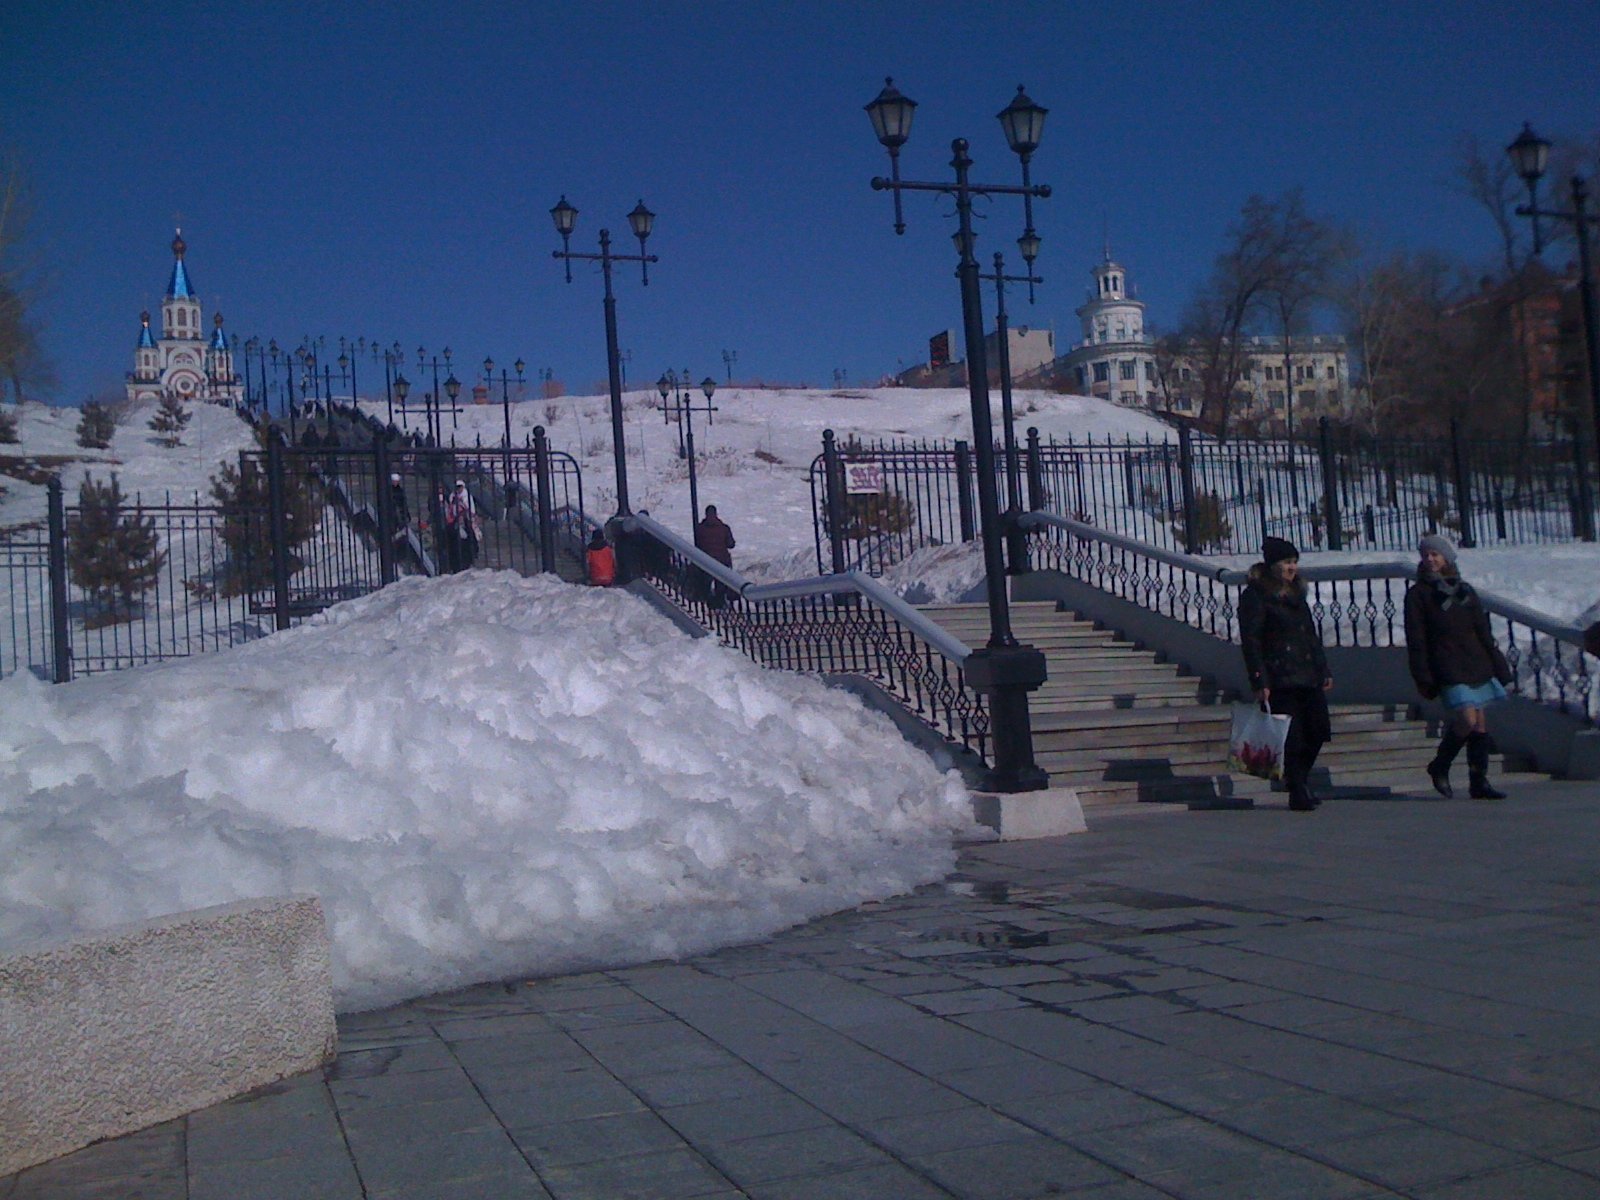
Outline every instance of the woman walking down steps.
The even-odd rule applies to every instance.
[[[1258,703],[1291,719],[1284,751],[1284,781],[1289,791],[1289,808],[1294,811],[1312,811],[1321,803],[1307,781],[1322,747],[1331,737],[1331,722],[1325,693],[1332,688],[1325,652],[1298,575],[1298,549],[1287,540],[1268,536],[1263,543],[1263,561],[1252,566],[1240,599],[1238,613],[1242,650],[1250,685]]]
[[[1512,675],[1504,655],[1494,643],[1487,612],[1474,590],[1459,576],[1456,547],[1443,535],[1431,534],[1420,538],[1418,576],[1405,595],[1404,614],[1410,672],[1423,699],[1440,699],[1452,713],[1435,756],[1426,769],[1433,786],[1446,799],[1455,795],[1449,779],[1450,766],[1463,745],[1467,748],[1470,797],[1477,799],[1502,799],[1506,795],[1488,783],[1489,743],[1484,708],[1505,698]]]

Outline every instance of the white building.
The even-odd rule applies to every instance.
[[[232,405],[242,397],[242,385],[234,369],[233,355],[224,335],[222,314],[215,314],[209,339],[204,333],[200,303],[192,287],[184,260],[186,246],[179,230],[172,243],[175,261],[162,306],[162,331],[159,340],[151,332],[149,311],[143,312],[133,371],[127,377],[128,400],[157,399],[168,392],[186,401],[201,399]]]
[[[1052,373],[1080,392],[1120,404],[1193,416],[1198,414],[1200,399],[1199,368],[1194,353],[1180,353],[1169,363],[1167,380],[1160,377],[1155,340],[1144,328],[1144,303],[1129,296],[1125,267],[1111,259],[1108,247],[1103,261],[1091,270],[1096,284],[1085,304],[1077,310],[1083,339],[1056,363]],[[1243,372],[1236,388],[1243,403],[1240,410],[1270,423],[1286,423],[1288,399],[1292,391],[1295,419],[1347,414],[1350,392],[1346,339],[1335,335],[1303,335],[1292,338],[1286,363],[1282,336],[1253,336],[1246,338]]]
[[[1086,303],[1075,311],[1081,323],[1082,339],[1057,363],[1056,374],[1074,385],[1080,394],[1096,396],[1126,406],[1159,407],[1160,398],[1153,339],[1144,329],[1144,303],[1129,296],[1125,268],[1111,258],[1108,246],[1103,261],[1091,269],[1095,284]]]

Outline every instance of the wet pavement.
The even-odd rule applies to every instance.
[[[809,1200],[1244,1198],[1590,1198],[1600,1193],[1600,784],[1534,783],[1502,803],[1413,799],[1332,802],[1315,814],[1134,808],[1092,813],[1087,836],[967,848],[948,883],[818,921],[763,942],[685,961],[492,986],[342,1019],[335,1066],[0,1180],[0,1200],[138,1197],[144,1200],[590,1198]]]

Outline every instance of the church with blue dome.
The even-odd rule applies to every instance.
[[[151,330],[151,313],[143,312],[133,368],[126,381],[129,401],[157,400],[169,393],[185,401],[203,400],[232,406],[242,398],[242,384],[234,369],[233,354],[223,330],[223,314],[214,313],[209,334],[204,330],[199,299],[193,288],[185,259],[186,245],[179,230],[172,243],[174,263],[162,305],[160,337]]]

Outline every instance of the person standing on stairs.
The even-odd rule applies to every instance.
[[[1500,800],[1506,795],[1488,782],[1489,743],[1484,708],[1507,697],[1505,687],[1513,678],[1506,659],[1493,640],[1487,612],[1474,590],[1459,576],[1456,547],[1442,534],[1430,534],[1420,538],[1418,576],[1405,595],[1404,618],[1410,671],[1419,693],[1427,700],[1440,699],[1451,715],[1427,772],[1434,789],[1447,799],[1454,795],[1449,779],[1450,766],[1463,744],[1467,751],[1471,798]]]
[[[1303,584],[1299,579],[1299,553],[1291,541],[1269,536],[1263,542],[1263,561],[1252,566],[1240,599],[1238,612],[1242,650],[1250,685],[1258,703],[1273,712],[1291,717],[1284,753],[1284,779],[1289,795],[1289,808],[1294,811],[1312,811],[1321,803],[1309,785],[1309,776],[1322,747],[1331,737],[1331,724],[1326,695],[1333,685],[1320,635],[1313,620]]]

